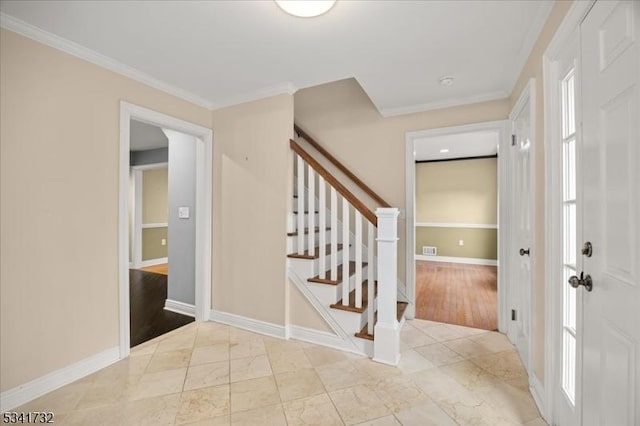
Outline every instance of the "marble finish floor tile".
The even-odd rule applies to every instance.
[[[191,425],[195,426],[248,425],[411,425],[518,425],[545,426],[529,390],[528,378],[517,352],[505,336],[499,333],[421,320],[406,321],[401,337],[401,360],[397,368],[381,364],[362,356],[295,340],[283,340],[213,322],[193,323],[133,348],[129,357],[13,410],[18,411],[55,411],[57,423],[65,425]]]

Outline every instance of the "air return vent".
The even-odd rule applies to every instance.
[[[436,256],[437,254],[437,247],[429,246],[423,246],[422,250],[422,254],[424,255],[431,256]]]

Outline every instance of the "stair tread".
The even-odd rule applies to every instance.
[[[318,247],[316,247],[315,250],[315,254],[311,255],[309,254],[309,250],[305,250],[303,254],[294,253],[290,254],[287,255],[288,258],[307,259],[316,259],[320,256]],[[324,254],[328,255],[331,254],[331,244],[327,244],[325,247],[326,253]],[[337,244],[337,249],[338,251],[342,250],[343,246],[342,244]]]
[[[362,313],[368,306],[368,280],[364,280],[361,285],[362,285],[362,308],[357,308],[355,303],[356,291],[354,288],[349,294],[349,305],[343,305],[342,303],[343,299],[334,304],[329,305],[332,308],[351,312]],[[376,280],[374,283],[374,291],[377,296],[377,287],[378,283]]]
[[[298,235],[298,231],[293,231],[295,232],[291,232],[287,233],[287,236],[296,236]],[[305,228],[304,230],[304,234],[306,235],[309,234],[309,228]],[[314,230],[315,234],[319,232],[319,227],[315,227]],[[326,231],[330,231],[331,228],[327,226]]]
[[[397,320],[400,322],[404,314],[408,305],[408,302],[397,302]],[[355,336],[361,338],[374,341],[374,335],[367,333],[368,323],[364,325],[361,331],[355,334]],[[377,321],[377,311],[374,316],[374,325]]]
[[[342,281],[343,265],[339,265],[337,269],[337,280],[334,281],[328,278],[320,278],[318,274],[314,278],[310,278],[306,281],[317,283],[332,285],[339,285]],[[355,274],[356,264],[354,261],[349,261],[349,276],[353,276]],[[364,267],[368,264],[363,261],[362,266]],[[331,276],[330,275],[330,271],[327,271],[327,277]]]

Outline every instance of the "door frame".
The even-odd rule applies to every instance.
[[[562,240],[557,237],[562,227],[562,201],[561,197],[562,179],[562,150],[559,142],[561,119],[561,106],[556,83],[560,78],[557,62],[563,52],[579,35],[579,26],[594,4],[595,0],[573,2],[543,55],[544,130],[545,200],[545,347],[544,399],[540,414],[550,424],[557,423],[557,399],[561,394],[560,383],[557,379],[560,363],[560,358],[562,347],[559,328],[562,297],[561,287],[556,285],[563,280],[561,268],[557,268],[558,260],[562,258]],[[581,95],[578,80],[576,86],[576,130],[578,139],[581,134]],[[580,74],[579,50],[577,54],[576,75]],[[575,409],[579,419],[581,415],[581,410]],[[579,291],[578,298],[578,305],[583,293]],[[576,348],[577,354],[582,348]]]
[[[501,232],[509,228],[511,221],[508,207],[510,202],[511,196],[509,184],[510,169],[507,155],[500,155],[500,147],[509,146],[511,130],[509,120],[501,120],[426,130],[407,132],[405,138],[405,217],[405,265],[406,295],[410,302],[407,311],[407,319],[415,318],[416,289],[415,276],[415,171],[414,142],[422,138],[479,131],[494,130],[499,134],[498,165],[498,281],[497,285],[498,329],[504,333],[507,322],[508,296],[507,278],[508,274],[508,262],[503,261],[506,257],[509,244],[508,237],[508,232]]]
[[[130,267],[136,269],[141,267],[150,266],[149,261],[142,261],[142,231],[143,227],[142,214],[142,205],[144,189],[142,177],[144,171],[161,169],[168,167],[168,162],[155,163],[133,166],[130,167],[131,171],[130,178],[133,182],[133,198],[132,196],[133,205],[129,207],[133,213],[131,220],[132,225],[130,229],[133,231],[133,237],[131,241],[131,248],[132,252]],[[157,261],[159,259],[152,259]]]
[[[196,212],[195,313],[196,321],[205,321],[209,319],[211,308],[212,280],[212,183],[213,161],[213,133],[211,129],[204,127],[127,102],[120,101],[120,129],[119,212],[118,254],[119,288],[119,343],[121,360],[129,355],[130,347],[129,264],[129,210],[130,148],[130,120],[132,119],[163,128],[167,128],[191,135],[196,137]]]

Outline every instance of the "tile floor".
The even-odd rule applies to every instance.
[[[527,388],[527,378],[516,351],[504,336],[498,333],[420,320],[406,322],[402,332],[402,361],[398,368],[381,365],[363,357],[293,340],[285,341],[215,323],[193,323],[134,348],[129,358],[20,407],[14,411],[55,411],[55,423],[66,425],[324,425],[502,425],[545,425]]]

